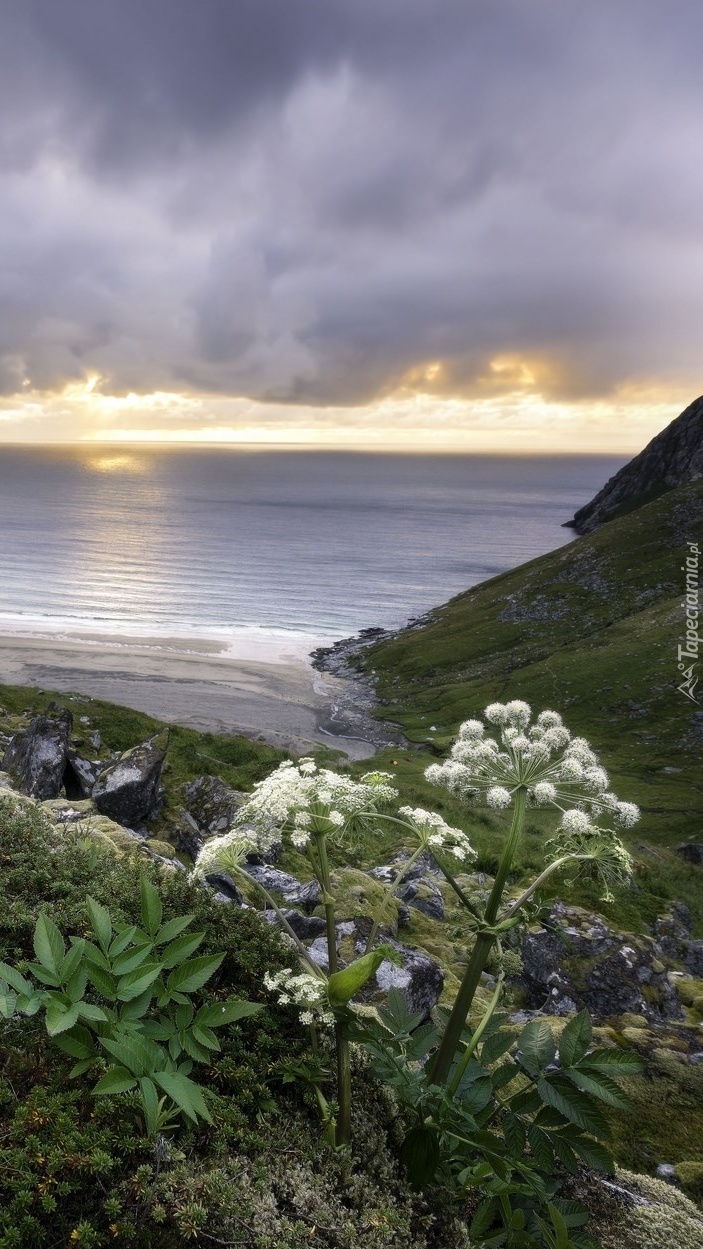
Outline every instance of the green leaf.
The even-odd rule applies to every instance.
[[[206,1062],[210,1060],[211,1056],[208,1048],[202,1046],[196,1039],[192,1033],[186,1032],[182,1032],[178,1034],[179,1048],[186,1053],[197,1062]],[[174,1057],[179,1056],[176,1053]]]
[[[531,1152],[537,1165],[543,1171],[549,1174],[554,1170],[554,1154],[551,1144],[551,1137],[533,1123],[528,1129],[528,1138]]]
[[[142,1077],[139,1081],[140,1095],[144,1111],[145,1123],[148,1135],[153,1136],[158,1131],[159,1123],[159,1098],[155,1083],[148,1077]]]
[[[114,978],[107,972],[103,968],[91,963],[88,967],[88,978],[102,996],[108,1000],[114,1002],[116,997],[116,983]]]
[[[82,1018],[96,1022],[106,1022],[108,1017],[102,1009],[93,1004],[82,1002],[78,1005],[78,1015]]]
[[[398,951],[389,945],[380,945],[347,966],[344,970],[335,972],[328,977],[328,995],[331,1006],[345,1006],[375,973],[383,962],[387,960],[398,965],[401,960]]]
[[[503,1121],[503,1133],[510,1152],[513,1156],[520,1157],[524,1152],[527,1138],[527,1134],[524,1126],[520,1119],[510,1112],[506,1112]]]
[[[48,1035],[53,1037],[72,1028],[77,1023],[79,1016],[79,1007],[75,1004],[66,1009],[57,1002],[53,1001],[47,1006],[45,1020]]]
[[[72,977],[77,970],[83,958],[85,946],[85,941],[81,939],[77,939],[62,960],[59,970],[59,975],[62,983],[67,983]]]
[[[166,969],[174,968],[192,955],[203,941],[205,934],[201,932],[180,937],[166,946],[160,955],[162,966]]]
[[[212,1124],[212,1118],[204,1099],[200,1086],[181,1073],[159,1071],[153,1073],[154,1080],[185,1114],[196,1122],[200,1118]]]
[[[184,962],[171,973],[167,980],[166,987],[170,995],[179,990],[182,993],[190,993],[202,987],[211,977],[219,967],[224,958],[224,953],[213,956],[204,956]]]
[[[112,935],[112,925],[110,915],[106,908],[90,896],[85,900],[92,928],[103,954],[107,954]]]
[[[120,1009],[120,1019],[124,1021],[133,1021],[142,1018],[147,1012],[154,995],[154,991],[159,987],[156,983],[153,987],[149,987],[141,994],[129,1000],[122,1005]]]
[[[137,1083],[136,1079],[124,1067],[116,1066],[110,1068],[106,1074],[98,1081],[92,1090],[93,1095],[101,1095],[116,1094],[131,1090]]]
[[[410,1013],[405,996],[398,987],[391,987],[387,993],[387,1006],[379,1008],[378,1014],[385,1028],[395,1036],[406,1036],[412,1033],[422,1022],[425,1017],[424,1012]]]
[[[156,945],[160,945],[165,944],[171,941],[187,928],[193,921],[195,916],[192,914],[186,916],[176,917],[166,922],[158,931],[154,940]]]
[[[82,1075],[94,1065],[95,1058],[81,1060],[76,1063],[69,1072],[69,1078],[72,1079],[76,1078]]]
[[[220,1043],[216,1035],[210,1028],[199,1026],[197,1024],[192,1027],[192,1034],[197,1043],[209,1050],[220,1051]]]
[[[517,1033],[510,1029],[501,1029],[490,1036],[483,1042],[481,1050],[481,1060],[484,1065],[492,1065],[510,1049],[517,1037]]]
[[[50,971],[41,964],[37,963],[29,963],[27,969],[31,975],[42,983],[48,985],[53,988],[59,988],[61,983],[58,975]]]
[[[19,993],[31,996],[33,992],[33,985],[28,981],[15,969],[4,962],[0,962],[0,979],[4,981]]]
[[[562,1032],[559,1041],[559,1055],[561,1066],[564,1068],[572,1066],[585,1056],[592,1041],[592,1025],[588,1011],[584,1009],[568,1022]]]
[[[162,968],[159,964],[146,964],[126,974],[117,981],[116,996],[119,1001],[127,1002],[140,996],[160,976]]]
[[[544,1019],[535,1019],[526,1025],[519,1035],[518,1039],[519,1059],[522,1065],[528,1070],[535,1073],[549,1066],[554,1060],[556,1053],[556,1046],[550,1025]]]
[[[615,1164],[608,1150],[601,1143],[590,1138],[578,1137],[569,1141],[571,1147],[586,1164],[586,1165],[609,1174],[614,1174]]]
[[[556,1155],[571,1174],[576,1174],[578,1170],[578,1162],[570,1143],[558,1132],[554,1132],[550,1138]]]
[[[85,992],[88,978],[87,970],[78,968],[71,977],[66,986],[67,993],[72,1002],[77,1002],[81,1000]]]
[[[88,941],[84,941],[84,961],[91,967],[96,966],[109,972],[111,967],[111,962],[101,950],[93,943]]]
[[[92,1034],[86,1029],[78,1025],[64,1035],[60,1035],[56,1041],[57,1047],[72,1057],[80,1059],[88,1059],[96,1054]]]
[[[264,1008],[261,1004],[235,999],[229,999],[224,1002],[207,1005],[201,1008],[195,1017],[194,1023],[200,1027],[217,1028],[257,1014]]]
[[[571,1081],[584,1091],[591,1094],[609,1105],[625,1110],[630,1108],[630,1101],[615,1082],[605,1073],[596,1073],[584,1071],[578,1068],[570,1068],[565,1073]]]
[[[33,1016],[40,1010],[43,1004],[43,994],[40,992],[34,992],[30,995],[22,994],[18,995],[16,1005],[16,1010],[27,1016]]]
[[[142,922],[151,937],[155,936],[161,925],[163,908],[159,892],[146,876],[142,875],[140,879],[141,907],[141,914]]]
[[[118,926],[117,930],[117,934],[111,944],[108,952],[110,959],[113,959],[123,952],[132,941],[137,931],[136,925],[130,926]]]
[[[490,1198],[479,1206],[474,1215],[469,1228],[469,1234],[471,1239],[477,1242],[484,1240],[487,1233],[494,1224],[498,1210],[498,1204],[496,1198]]]
[[[150,1042],[147,1038],[135,1035],[120,1035],[111,1037],[104,1036],[99,1038],[101,1046],[137,1077],[152,1073],[155,1066],[161,1065],[164,1061],[164,1056],[158,1046]]]
[[[644,1068],[644,1064],[641,1058],[632,1052],[615,1048],[601,1048],[591,1051],[579,1064],[580,1070],[590,1070],[602,1071],[616,1075],[628,1076],[640,1073]]]
[[[405,1167],[410,1187],[417,1191],[430,1184],[436,1173],[440,1157],[439,1136],[434,1128],[423,1124],[412,1128],[406,1135],[400,1153],[401,1160]]]
[[[586,1094],[575,1088],[565,1076],[551,1076],[539,1080],[537,1087],[538,1092],[543,1101],[557,1110],[569,1121],[586,1131],[598,1136],[608,1136],[609,1132],[607,1121],[602,1113]]]
[[[154,943],[150,942],[138,946],[135,948],[127,949],[115,958],[112,964],[112,971],[114,975],[121,976],[139,967],[149,956],[152,952]]]
[[[40,964],[58,978],[65,952],[65,943],[56,925],[46,914],[41,913],[36,923],[33,944],[35,954]]]
[[[7,985],[0,982],[0,1016],[7,1020],[11,1019],[15,1012],[18,996],[15,992],[9,989]]]

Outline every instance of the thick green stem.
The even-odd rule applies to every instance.
[[[338,966],[336,942],[336,923],[334,899],[331,893],[331,882],[326,847],[326,840],[324,834],[319,834],[315,839],[319,871],[319,879],[323,893],[323,902],[325,914],[328,952],[328,966],[330,975],[337,971]]]
[[[351,1132],[351,1071],[349,1042],[343,1032],[343,1025],[336,1023],[335,1028],[335,1038],[337,1062],[339,1113],[336,1128],[336,1142],[337,1147],[349,1145]]]
[[[430,1064],[428,1074],[430,1082],[434,1084],[444,1084],[461,1041],[461,1035],[485,966],[496,938],[495,933],[479,932],[440,1045]],[[522,832],[527,800],[527,788],[521,785],[516,792],[511,829],[486,908],[485,922],[492,926],[496,919],[506,882]]]
[[[450,1088],[451,1095],[455,1094],[459,1086],[468,1062],[475,1051],[496,1009],[499,1001],[505,976],[502,971],[498,978],[495,991],[487,1010],[474,1032],[470,1041],[466,1047],[457,1066]]]

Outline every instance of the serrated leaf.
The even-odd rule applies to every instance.
[[[484,1065],[492,1065],[510,1049],[517,1037],[517,1033],[510,1029],[503,1029],[494,1033],[484,1041],[481,1050],[481,1060]]]
[[[12,1019],[17,1005],[18,995],[6,985],[0,984],[0,1017],[8,1020]]]
[[[610,1133],[607,1121],[600,1110],[585,1093],[573,1086],[565,1076],[551,1076],[539,1080],[537,1087],[540,1096],[544,1102],[560,1112],[568,1120],[585,1131],[598,1136],[606,1136]]]
[[[31,975],[42,983],[53,988],[60,988],[60,982],[58,975],[50,971],[39,963],[29,963],[27,969]]]
[[[109,1037],[105,1036],[99,1038],[100,1045],[113,1057],[117,1059],[119,1064],[125,1067],[136,1076],[141,1076],[151,1072],[153,1067],[162,1064],[164,1059],[158,1046],[149,1041],[147,1037],[134,1035],[128,1036]]]
[[[104,953],[93,943],[88,941],[84,941],[84,961],[91,969],[94,965],[106,971],[110,972],[111,963]]]
[[[150,942],[138,946],[137,948],[128,948],[120,954],[113,960],[112,967],[113,974],[117,976],[122,976],[134,970],[144,963],[152,952],[154,943]]]
[[[78,969],[84,955],[85,943],[83,939],[77,939],[62,960],[59,970],[59,976],[63,984],[69,982]]]
[[[106,1074],[98,1081],[92,1090],[93,1095],[103,1095],[116,1094],[131,1090],[136,1087],[137,1081],[128,1070],[120,1066],[110,1067]]]
[[[140,879],[141,909],[142,922],[149,935],[153,937],[161,926],[163,909],[161,898],[158,891],[146,876],[142,875]]]
[[[591,1138],[580,1137],[575,1139],[571,1139],[569,1143],[574,1152],[589,1166],[595,1169],[600,1170],[608,1174],[614,1174],[615,1165],[612,1157],[606,1147]]]
[[[106,954],[109,947],[112,935],[112,925],[110,915],[106,908],[90,896],[85,899],[91,925],[102,952]]]
[[[80,1059],[86,1059],[95,1055],[96,1051],[91,1033],[81,1026],[77,1025],[64,1035],[60,1035],[56,1041],[57,1047],[70,1056]]]
[[[14,968],[4,962],[0,962],[0,979],[4,981],[11,987],[21,994],[31,995],[33,992],[33,985],[28,981]]]
[[[94,1004],[82,1002],[78,1004],[78,1012],[80,1017],[89,1020],[96,1022],[107,1022],[107,1016],[104,1010]]]
[[[632,1052],[613,1048],[607,1049],[601,1048],[591,1051],[579,1064],[579,1069],[584,1070],[597,1070],[627,1076],[640,1073],[644,1068],[644,1064],[641,1058]]]
[[[33,941],[33,946],[36,957],[40,965],[58,978],[65,951],[65,943],[55,923],[46,914],[41,913],[36,923]]]
[[[424,1012],[410,1013],[404,993],[396,987],[390,987],[387,996],[387,1003],[385,1007],[379,1008],[378,1014],[385,1028],[395,1036],[408,1035],[426,1018]]]
[[[170,995],[179,990],[182,993],[191,993],[200,988],[206,983],[220,966],[224,958],[224,954],[210,956],[204,956],[184,962],[172,971],[166,982],[166,986]]]
[[[137,932],[136,926],[132,926],[118,927],[117,934],[111,943],[108,953],[111,960],[123,952],[132,941]]]
[[[528,1129],[528,1138],[532,1154],[539,1168],[548,1174],[552,1172],[554,1165],[554,1152],[551,1145],[551,1137],[533,1123]]]
[[[159,1107],[159,1099],[157,1090],[153,1081],[148,1077],[141,1077],[139,1083],[140,1094],[144,1111],[147,1130],[149,1134],[153,1134],[156,1130],[158,1125]]]
[[[17,998],[16,1009],[25,1015],[29,1017],[37,1014],[43,1004],[43,996],[41,992],[35,992],[30,995],[20,994]]]
[[[193,1006],[190,1001],[186,1004],[178,1006],[175,1013],[175,1021],[177,1030],[181,1031],[191,1025],[193,1018]]]
[[[200,1088],[196,1083],[180,1072],[170,1072],[160,1071],[154,1073],[153,1077],[155,1081],[179,1108],[189,1117],[196,1122],[200,1118],[211,1124],[212,1119]]]
[[[52,1002],[47,1007],[46,1011],[45,1022],[48,1034],[53,1037],[72,1028],[78,1022],[78,1005],[72,1005],[67,1009],[63,1009],[57,1002]]]
[[[496,1198],[490,1198],[479,1206],[474,1215],[469,1228],[470,1239],[478,1241],[485,1239],[486,1234],[490,1229],[495,1221],[498,1208],[498,1204]]]
[[[66,992],[72,1002],[76,1003],[80,1001],[85,993],[88,977],[87,971],[79,967],[74,973],[66,985]]]
[[[493,1086],[496,1090],[504,1087],[512,1082],[519,1073],[519,1069],[512,1060],[508,1060],[492,1071],[490,1075]]]
[[[75,1064],[68,1073],[69,1079],[73,1079],[82,1075],[94,1065],[95,1060],[91,1058],[81,1060]]]
[[[117,982],[116,995],[119,1001],[128,1002],[138,997],[159,978],[162,969],[159,964],[146,964],[121,977]]]
[[[627,1109],[631,1106],[629,1100],[615,1082],[605,1073],[582,1070],[578,1068],[570,1068],[565,1073],[574,1084],[585,1092],[591,1094],[606,1103],[620,1109]]]
[[[126,1021],[131,1021],[140,1019],[146,1014],[153,999],[154,993],[157,988],[157,981],[153,986],[148,987],[144,992],[124,1003],[120,1010],[120,1019]]]
[[[186,929],[193,922],[195,915],[191,914],[184,916],[176,917],[166,922],[159,930],[154,939],[156,945],[161,945],[170,942]]]
[[[197,1025],[209,1028],[217,1028],[257,1014],[264,1008],[261,1004],[254,1003],[243,1000],[229,999],[225,1002],[206,1005],[199,1010],[194,1021]]]
[[[534,1019],[523,1028],[518,1037],[518,1048],[520,1061],[528,1070],[535,1073],[548,1067],[554,1060],[556,1053],[556,1046],[550,1025],[543,1019]]]
[[[519,1114],[532,1114],[539,1110],[541,1103],[540,1097],[536,1089],[532,1087],[528,1087],[518,1093],[510,1099],[510,1107],[513,1112]]]
[[[178,1034],[181,1049],[197,1062],[205,1062],[210,1060],[210,1054],[208,1048],[204,1047],[197,1041],[192,1033],[186,1032],[182,1032]]]
[[[559,1039],[559,1059],[562,1067],[570,1067],[584,1057],[592,1041],[592,1025],[588,1011],[584,1009],[569,1021],[564,1028]]]
[[[554,1152],[562,1163],[571,1174],[576,1174],[578,1170],[578,1162],[575,1154],[569,1142],[565,1139],[556,1131],[550,1138],[553,1146]]]
[[[102,996],[109,1001],[115,1001],[116,993],[116,983],[113,977],[101,967],[96,964],[90,964],[88,968],[88,978]]]
[[[193,1026],[192,1033],[193,1037],[199,1044],[207,1049],[215,1051],[219,1051],[221,1047],[218,1039],[214,1032],[208,1027],[198,1026],[197,1024]]]
[[[401,1161],[405,1167],[410,1187],[417,1191],[431,1183],[439,1165],[440,1153],[438,1134],[434,1128],[423,1124],[412,1128],[406,1135],[400,1153]]]
[[[520,1119],[509,1111],[504,1115],[503,1124],[503,1131],[505,1139],[511,1153],[514,1157],[518,1157],[522,1155],[525,1149],[527,1138],[527,1134],[524,1126]]]
[[[182,936],[173,941],[162,950],[159,956],[164,969],[172,969],[190,957],[201,944],[205,934],[201,932]]]

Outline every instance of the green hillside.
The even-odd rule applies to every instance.
[[[359,653],[357,661],[374,680],[381,704],[378,714],[399,724],[411,742],[440,754],[447,748],[459,723],[492,701],[522,698],[538,709],[551,707],[561,712],[570,728],[589,739],[611,773],[617,793],[640,804],[644,817],[632,835],[632,847],[655,895],[684,897],[702,922],[703,910],[698,869],[683,866],[671,849],[682,840],[703,841],[703,707],[678,691],[677,647],[684,631],[683,595],[685,546],[703,535],[703,482],[697,481],[672,491],[586,537],[481,584],[439,607],[421,622]],[[418,778],[427,760],[424,751],[400,762],[402,773]],[[651,910],[642,897],[643,914]]]

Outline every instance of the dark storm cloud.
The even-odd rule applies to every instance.
[[[700,341],[703,164],[699,158],[703,95],[698,64],[703,12],[694,2],[663,6],[653,0],[472,0],[14,0],[3,0],[0,57],[2,197],[0,201],[0,391],[49,388],[98,372],[106,392],[187,388],[281,400],[353,404],[406,386],[477,395],[512,382],[505,354],[531,361],[541,389],[564,397],[604,393],[628,378],[691,371]]]

